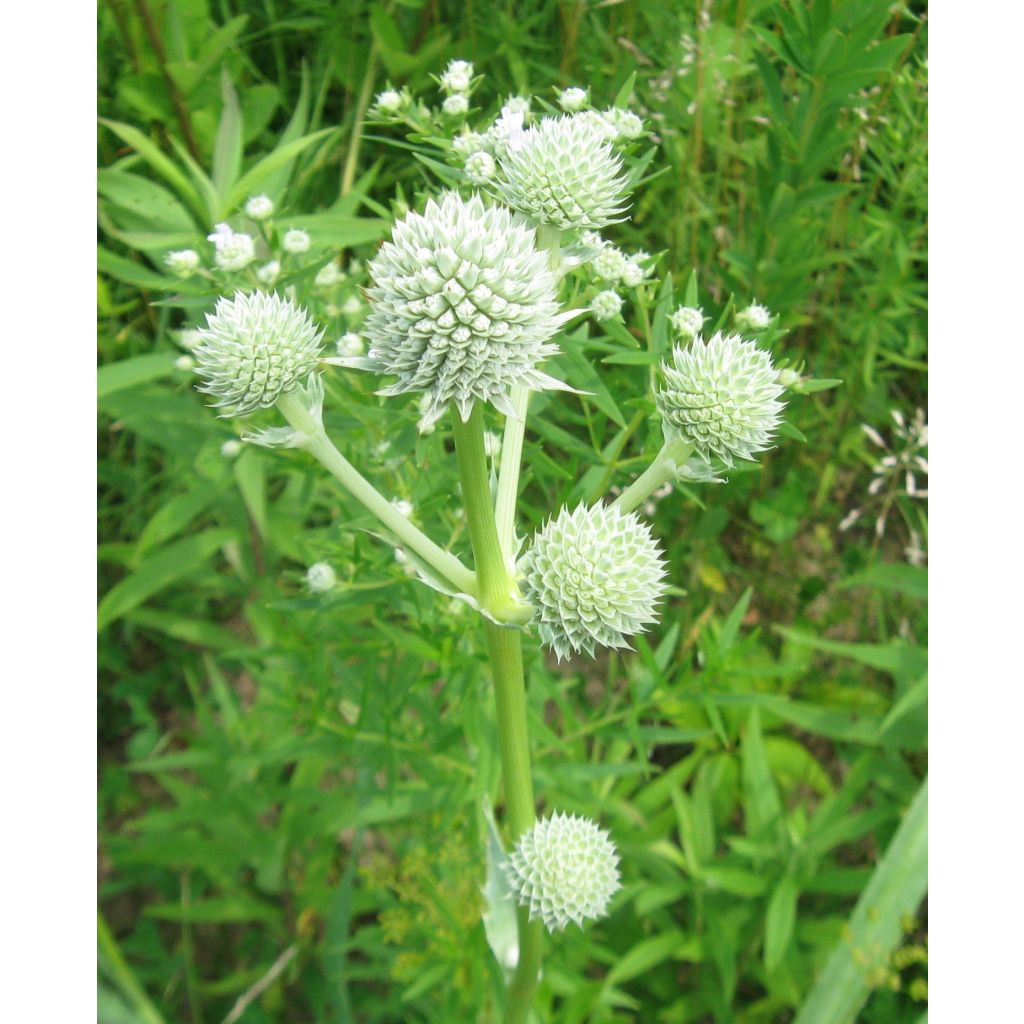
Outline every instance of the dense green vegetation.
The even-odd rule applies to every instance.
[[[281,225],[309,231],[311,253],[281,270],[335,339],[359,324],[363,265],[399,215],[450,174],[434,140],[367,117],[371,97],[390,83],[436,105],[436,76],[450,57],[472,60],[483,79],[473,100],[488,111],[513,93],[555,104],[555,88],[582,84],[602,107],[624,92],[658,143],[627,223],[606,232],[620,246],[658,255],[654,280],[615,322],[574,324],[552,371],[593,397],[537,396],[525,442],[522,515],[530,531],[558,508],[627,484],[662,443],[647,385],[668,340],[667,313],[695,293],[713,325],[756,298],[780,318],[762,340],[779,360],[842,386],[791,398],[780,445],[718,487],[678,488],[650,508],[674,588],[660,623],[629,652],[564,663],[526,643],[535,784],[542,804],[598,817],[619,843],[624,885],[607,919],[550,940],[537,1009],[539,1021],[916,1024],[926,1013],[926,505],[927,467],[927,442],[914,413],[926,407],[927,40],[923,6],[865,0],[472,4],[301,0],[115,0],[100,6],[99,255],[100,638],[100,1020],[107,1022],[498,1021],[503,981],[482,925],[490,833],[484,808],[501,803],[493,710],[472,611],[422,588],[372,535],[373,520],[302,453],[251,447],[224,455],[240,428],[207,407],[180,362],[182,335],[213,308],[217,280],[173,277],[163,263],[169,249],[212,250],[205,237],[256,192],[275,199]],[[448,424],[420,435],[416,400],[377,398],[373,378],[328,370],[328,432],[383,493],[409,501],[437,538],[468,553]],[[309,593],[304,573],[316,561],[330,562],[342,584],[325,596]],[[350,275],[328,292],[313,280],[335,256]]]

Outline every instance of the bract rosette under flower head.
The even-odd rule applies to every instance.
[[[584,651],[592,658],[598,646],[620,648],[629,646],[626,638],[644,631],[647,625],[657,620],[656,608],[665,591],[665,571],[660,549],[647,528],[633,512],[624,513],[612,506],[580,504],[573,512],[564,507],[557,517],[549,520],[536,536],[521,562],[524,596],[535,606],[534,620],[542,641],[555,650],[559,660]]]
[[[594,229],[621,220],[626,207],[628,183],[622,172],[622,159],[614,152],[605,135],[585,113],[544,118],[540,123],[521,133],[499,158],[503,178],[494,184],[502,200],[539,223],[566,229]]]
[[[227,415],[241,415],[273,405],[281,395],[303,385],[316,368],[320,353],[322,336],[306,312],[276,293],[255,292],[250,294],[238,293],[232,298],[219,298],[214,314],[208,314],[206,327],[198,329],[199,341],[192,350],[196,360],[195,372],[204,379],[198,390],[216,398],[215,407],[223,409]]]
[[[384,243],[368,267],[373,284],[367,291],[372,310],[359,329],[371,345],[367,357],[333,358],[324,361],[398,376],[398,381],[378,392],[386,396],[419,391],[427,393],[422,424],[429,428],[453,402],[464,420],[468,419],[475,400],[489,402],[507,415],[515,415],[508,391],[516,385],[535,390],[568,387],[538,369],[538,364],[559,350],[550,340],[573,312],[559,313],[556,295],[557,282],[548,265],[548,255],[536,249],[534,230],[524,219],[499,206],[486,206],[477,194],[467,199],[448,191],[439,201],[429,200],[422,214],[411,212],[395,225],[391,241]]]
[[[718,331],[708,342],[699,336],[686,348],[674,347],[671,362],[662,364],[662,382],[655,394],[656,404],[663,418],[665,438],[678,437],[693,445],[694,453],[708,464],[713,456],[732,467],[736,458],[753,460],[756,453],[768,448],[780,421],[783,404],[777,400],[783,392],[769,353],[736,334],[725,335]]]

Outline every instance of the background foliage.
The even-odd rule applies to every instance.
[[[476,61],[485,100],[582,83],[605,105],[635,71],[634,99],[662,146],[627,224],[610,234],[624,246],[658,252],[680,303],[692,268],[713,316],[755,298],[782,316],[773,351],[843,385],[790,403],[790,438],[726,487],[670,494],[652,510],[676,589],[661,623],[631,654],[560,666],[526,646],[537,788],[547,806],[599,816],[623,852],[625,887],[605,922],[550,942],[539,1014],[546,1021],[914,1022],[925,1018],[924,836],[926,757],[924,502],[907,496],[902,473],[875,473],[881,453],[861,423],[895,446],[893,408],[908,418],[925,403],[926,33],[922,6],[858,0],[696,2],[330,3],[325,0],[112,0],[100,7],[99,260],[101,1021],[494,1021],[502,982],[479,923],[488,837],[480,807],[499,798],[494,725],[472,619],[419,586],[364,531],[369,519],[301,455],[250,449],[234,460],[219,451],[235,428],[206,409],[176,362],[176,332],[199,321],[213,293],[165,274],[163,252],[193,246],[252,192],[267,191],[324,256],[369,257],[398,207],[437,184],[397,131],[362,123],[367,99],[388,80],[433,99],[435,74],[451,56]],[[637,332],[650,321],[653,358],[629,331],[575,330],[555,373],[597,394],[593,400],[538,397],[525,450],[523,520],[534,526],[553,508],[625,482],[659,445],[645,390],[652,362],[665,347],[671,284],[626,321]],[[421,520],[465,550],[464,525],[450,504],[456,477],[444,430],[418,436],[415,403],[377,400],[364,380],[328,374],[327,429],[384,492],[412,501]],[[345,584],[325,599],[304,590],[304,567],[320,559],[334,564]],[[324,305],[316,311],[340,334],[350,323]]]

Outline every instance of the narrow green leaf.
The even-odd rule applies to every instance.
[[[105,396],[169,375],[173,370],[176,357],[173,353],[159,352],[133,357],[100,367],[97,372],[97,397],[102,400]]]
[[[769,900],[765,920],[764,957],[765,970],[770,973],[775,971],[782,962],[793,936],[796,919],[796,909],[799,892],[794,878],[786,876],[778,883]]]
[[[222,203],[226,202],[231,188],[240,173],[243,151],[243,127],[242,114],[237,95],[226,67],[221,72],[222,111],[214,144],[212,171],[212,181],[217,194]]]
[[[246,197],[258,191],[266,180],[276,171],[289,165],[304,151],[314,143],[319,141],[338,130],[333,128],[327,128],[304,136],[284,144],[262,159],[239,179],[229,193],[227,203],[228,208],[234,208],[244,201]]]

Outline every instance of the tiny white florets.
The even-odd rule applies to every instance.
[[[539,820],[519,838],[507,861],[506,872],[510,887],[519,905],[528,908],[530,919],[542,919],[548,931],[563,930],[572,920],[582,927],[584,920],[605,917],[611,897],[621,888],[618,869],[619,858],[608,832],[589,819],[556,813],[547,818]]]
[[[706,319],[701,308],[688,307],[684,306],[676,309],[669,317],[670,324],[679,336],[686,340],[690,340],[700,333]]]
[[[312,593],[322,594],[330,591],[336,586],[336,572],[328,563],[318,562],[309,567],[306,574],[307,586]]]
[[[737,335],[724,335],[718,332],[708,342],[698,336],[687,348],[674,347],[671,361],[662,364],[662,382],[655,395],[656,404],[663,418],[665,437],[677,436],[693,445],[695,454],[706,462],[715,456],[730,467],[736,458],[752,460],[756,453],[768,448],[780,421],[783,404],[777,400],[783,392],[769,353]]]
[[[600,321],[612,319],[621,311],[623,301],[620,295],[613,290],[605,290],[595,295],[591,301],[590,308],[594,316]]]
[[[248,198],[244,208],[246,215],[257,221],[261,221],[267,219],[272,216],[275,207],[273,202],[267,195],[259,195]]]
[[[635,513],[623,513],[613,506],[582,504],[572,511],[564,509],[538,532],[520,564],[525,597],[535,606],[534,620],[542,641],[555,650],[559,660],[584,651],[593,658],[597,646],[616,648],[628,647],[627,638],[643,631],[657,618],[656,608],[663,595],[665,570],[659,547]]]
[[[231,271],[241,270],[255,259],[255,246],[253,238],[248,234],[234,232],[228,223],[219,223],[208,237],[215,247],[215,262],[220,269]]]
[[[442,110],[446,115],[454,117],[460,117],[466,114],[468,110],[468,99],[466,95],[462,93],[455,93],[446,97],[442,104]]]
[[[441,88],[447,92],[455,94],[467,92],[471,86],[474,69],[472,63],[461,60],[452,60],[440,77]]]
[[[294,254],[302,254],[309,250],[311,242],[310,237],[304,230],[293,228],[285,233],[282,240],[282,246],[287,253]]]
[[[558,101],[563,110],[569,113],[577,112],[583,109],[589,103],[588,90],[577,87],[569,87],[559,93]]]
[[[615,282],[619,281],[625,272],[628,262],[624,253],[613,246],[607,246],[592,260],[591,267],[597,277],[605,281]]]
[[[742,330],[756,331],[764,329],[770,324],[772,317],[770,310],[761,304],[754,303],[736,313],[735,320],[737,327]]]
[[[465,168],[467,177],[475,184],[484,184],[492,180],[496,172],[496,164],[494,159],[488,152],[480,151],[469,156],[466,161]]]
[[[646,279],[647,271],[638,258],[632,257],[627,260],[621,276],[621,283],[628,287],[637,287]]]
[[[188,276],[200,266],[200,257],[196,251],[189,249],[168,252],[165,258],[165,264],[174,274],[184,277]]]
[[[240,415],[274,404],[280,396],[302,385],[316,368],[322,336],[305,311],[275,293],[254,292],[250,294],[238,293],[232,298],[219,298],[214,314],[208,314],[206,327],[199,330],[200,342],[193,350],[196,360],[195,372],[204,380],[199,390],[218,399],[214,404],[230,415]]]

